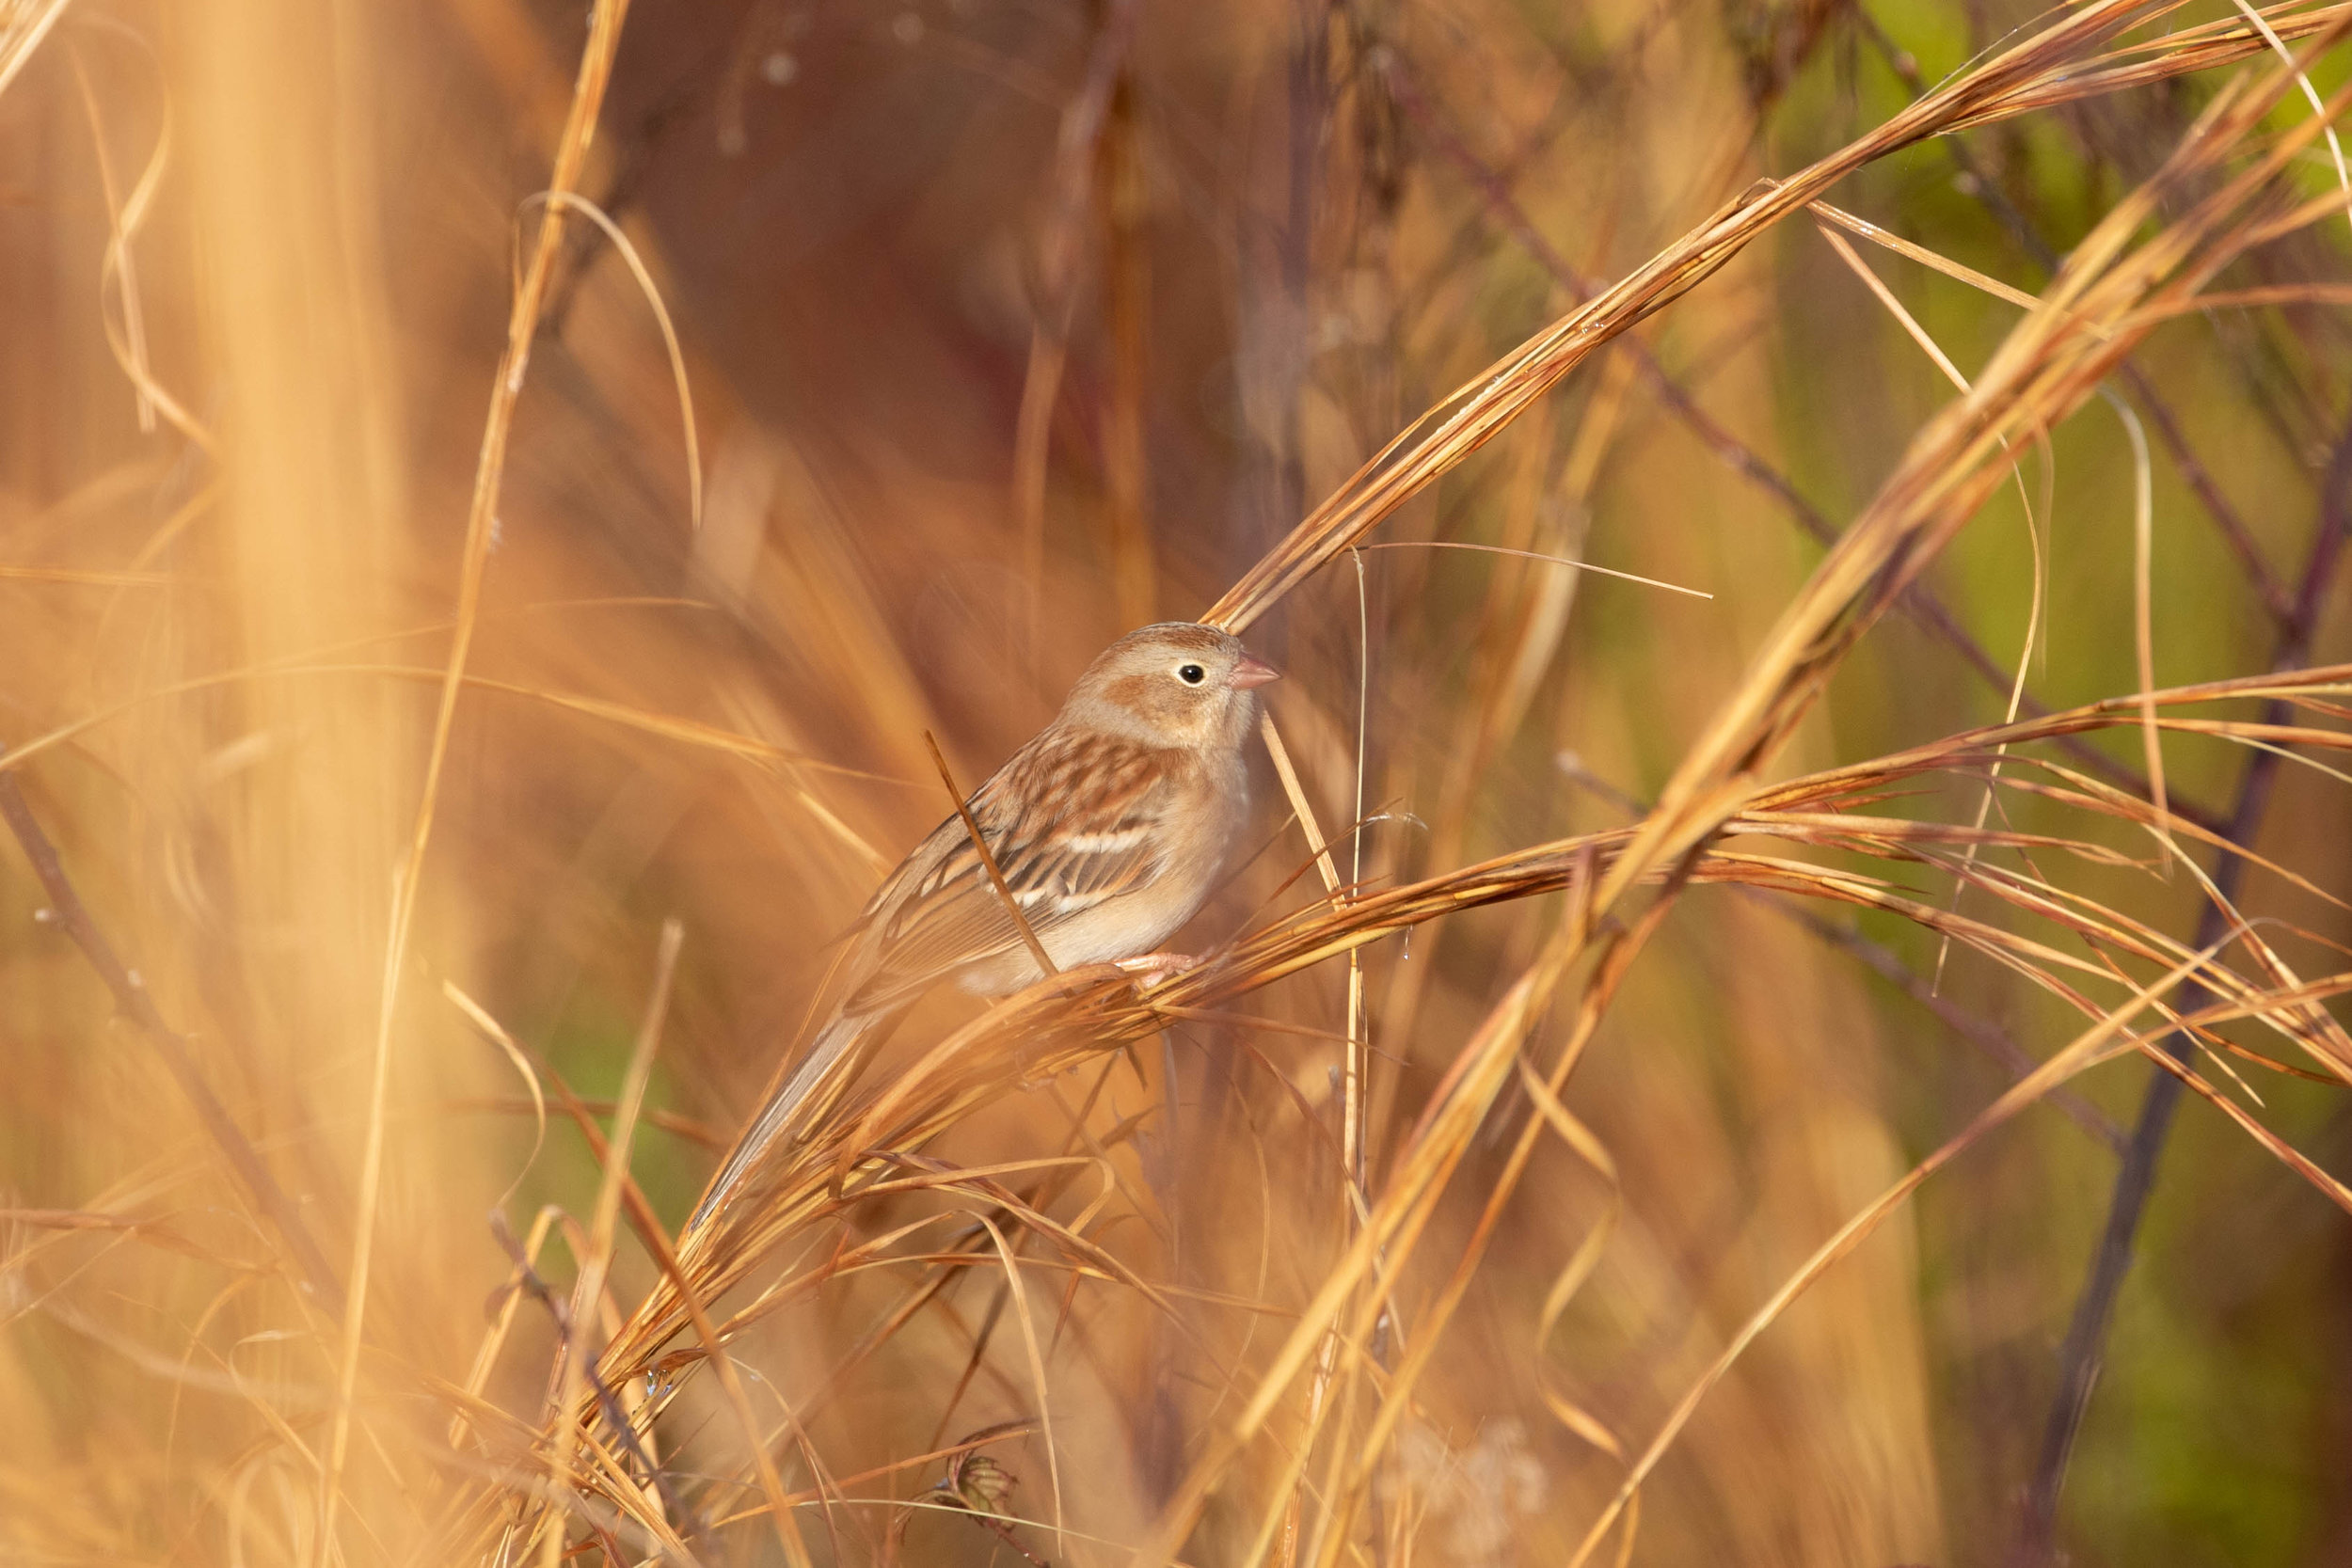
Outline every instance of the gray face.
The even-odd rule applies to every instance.
[[[1098,657],[1079,681],[1064,712],[1066,717],[1170,744],[1237,744],[1255,714],[1253,688],[1274,677],[1270,668],[1249,657],[1239,640],[1216,628],[1191,623],[1167,623],[1147,626],[1121,638]]]

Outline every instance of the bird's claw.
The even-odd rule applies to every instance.
[[[1154,952],[1116,961],[1116,968],[1136,976],[1138,990],[1149,990],[1200,966],[1204,960],[1197,956],[1168,952]]]

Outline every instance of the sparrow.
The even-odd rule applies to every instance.
[[[1244,746],[1256,722],[1257,689],[1279,676],[1227,632],[1202,624],[1165,623],[1145,626],[1115,641],[1082,673],[1057,715],[972,794],[965,804],[1012,899],[1057,970],[1151,956],[1157,969],[1183,968],[1189,960],[1153,951],[1190,919],[1207,897],[1246,824],[1249,802]],[[921,995],[946,980],[981,996],[1008,995],[1043,976],[960,814],[944,819],[887,877],[852,927],[837,974],[841,999],[788,1077],[773,1089],[707,1189],[686,1228],[691,1236],[735,1196],[820,1082],[850,1049],[887,1031]]]

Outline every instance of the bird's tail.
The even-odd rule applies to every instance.
[[[854,1049],[890,1021],[867,1013],[836,1013],[816,1037],[795,1066],[778,1071],[781,1082],[772,1085],[759,1110],[707,1187],[679,1238],[682,1246],[695,1238],[741,1194],[769,1154],[803,1128],[811,1103],[828,1098],[818,1091],[837,1088]]]

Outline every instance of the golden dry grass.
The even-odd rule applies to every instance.
[[[2336,569],[2352,512],[2342,110],[2352,5],[2093,1],[2033,15],[1950,6],[1248,8],[686,6],[0,0],[0,483],[7,1110],[0,1112],[0,1552],[12,1561],[1582,1562],[2331,1561],[2352,1534],[2328,1457],[2346,1434],[2347,906],[2352,677]],[[1254,851],[1192,931],[1212,961],[1159,984],[1075,971],[982,1011],[941,999],[823,1099],[723,1224],[676,1234],[879,873],[1049,709],[1089,652],[1136,621],[1182,614],[1235,627],[1282,664]],[[2179,1092],[2189,1099],[2147,1225],[2100,1243],[2110,1197],[2146,1183]],[[1565,570],[1584,555],[1702,600]]]

